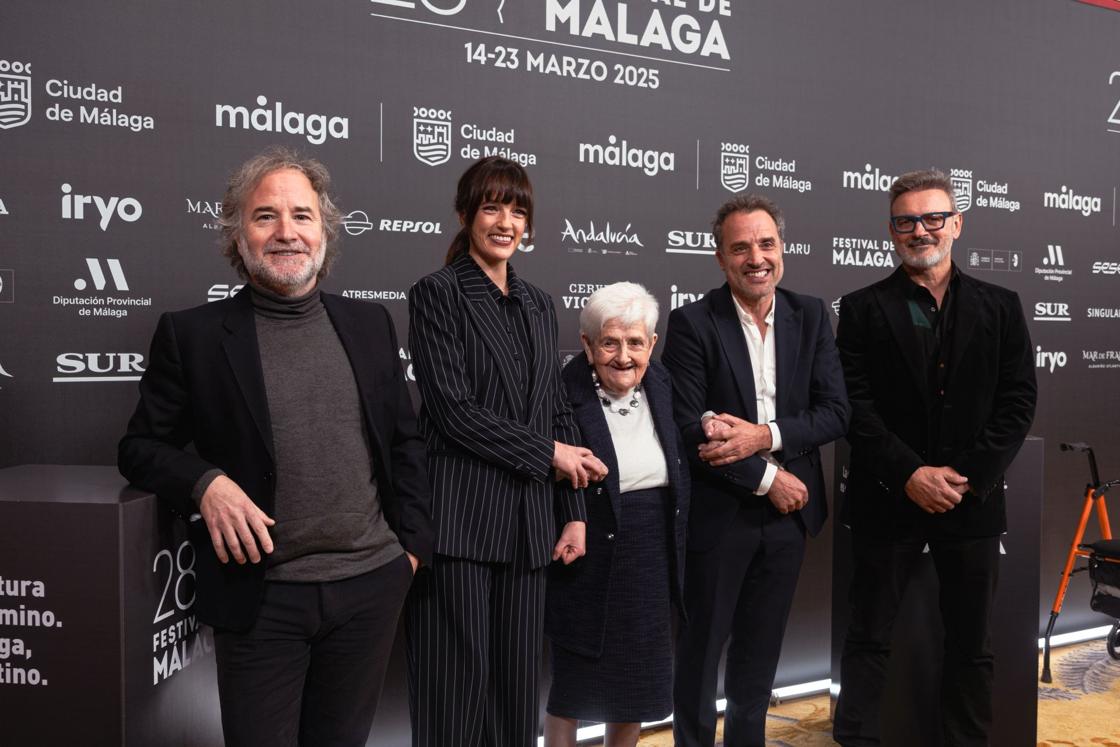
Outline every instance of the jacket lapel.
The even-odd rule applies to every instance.
[[[956,298],[952,302],[953,328],[949,367],[947,374],[949,378],[955,377],[960,368],[961,363],[977,329],[978,319],[987,319],[994,318],[989,314],[979,312],[988,299],[982,289],[967,276],[960,272]]]
[[[926,369],[921,362],[925,359],[917,336],[914,332],[910,309],[904,295],[896,286],[893,276],[889,281],[873,285],[875,295],[893,335],[909,368],[913,380],[924,399],[928,400],[929,392]],[[895,272],[902,272],[901,268]]]
[[[748,420],[757,423],[757,396],[754,385],[752,365],[741,324],[737,315],[729,286],[726,284],[708,294],[711,300],[710,312],[728,365],[732,372],[740,393]]]
[[[529,365],[530,377],[528,395],[527,422],[534,422],[544,403],[548,387],[543,385],[549,374],[548,367],[558,365],[558,361],[552,358],[547,350],[541,348],[549,340],[546,315],[538,307],[520,280],[513,280],[510,292],[515,293],[522,303],[529,333],[530,358]]]
[[[267,397],[264,384],[253,308],[249,289],[245,288],[237,295],[229,313],[223,318],[223,326],[227,334],[222,341],[222,346],[237,383],[262,440],[271,458],[275,461],[275,457]]]
[[[679,481],[681,455],[677,452],[677,442],[679,431],[672,416],[671,386],[667,377],[664,381],[653,368],[655,363],[651,362],[650,367],[643,379],[642,387],[652,415],[655,427],[666,462],[670,477],[670,488],[675,491]]]
[[[586,447],[605,463],[608,469],[608,474],[605,480],[617,526],[620,526],[621,517],[620,490],[617,459],[603,407],[595,392],[591,377],[591,369],[584,355],[580,352],[565,371],[565,379],[574,416],[579,426]]]
[[[379,346],[370,344],[369,337],[374,331],[364,329],[360,321],[350,316],[344,304],[340,303],[339,298],[330,294],[322,293],[321,298],[331,322],[347,355],[363,409],[363,416],[370,442],[371,453],[377,455],[384,454],[378,431],[372,420],[376,393],[370,390],[371,383],[376,380],[378,365],[368,353],[372,350],[383,349]],[[383,392],[384,396],[393,396],[393,392]],[[360,336],[357,330],[362,330]]]
[[[463,253],[453,263],[457,278],[464,295],[468,301],[467,306],[469,320],[486,347],[498,371],[511,412],[516,412],[516,377],[511,367],[513,358],[501,339],[501,333],[505,325],[501,312],[490,293],[488,281],[468,253]]]
[[[782,416],[788,413],[785,406],[788,399],[788,390],[795,378],[801,346],[802,311],[791,307],[782,293],[775,293],[775,303],[774,327],[769,333],[776,335],[774,339],[776,364],[776,398],[775,406],[776,416]]]

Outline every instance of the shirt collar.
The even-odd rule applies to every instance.
[[[469,266],[475,274],[495,303],[502,303],[506,297],[485,272],[475,259],[468,254]],[[514,270],[512,264],[507,263],[507,286],[509,290],[508,299],[524,305],[526,300],[527,294],[522,282]]]
[[[732,297],[737,316],[742,325],[756,326],[754,318],[747,310],[742,307],[738,298],[732,292]],[[771,299],[771,305],[764,319],[765,323],[768,327],[772,327],[774,321],[776,301],[776,293]]]

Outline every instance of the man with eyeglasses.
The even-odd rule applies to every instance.
[[[1014,292],[967,276],[952,262],[952,244],[961,234],[963,218],[954,208],[954,187],[942,171],[930,170],[905,173],[890,188],[890,232],[902,265],[888,277],[842,298],[837,340],[852,410],[850,430],[851,464],[841,519],[851,527],[855,573],[850,591],[851,617],[841,659],[841,690],[834,720],[834,738],[847,747],[880,744],[879,711],[886,678],[893,622],[901,599],[927,544],[940,582],[939,606],[945,630],[941,695],[941,719],[945,745],[987,745],[992,713],[993,656],[990,644],[990,621],[999,567],[999,535],[1006,530],[1003,475],[1022,443],[1033,419],[1036,391],[1032,349],[1020,301]]]

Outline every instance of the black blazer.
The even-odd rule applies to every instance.
[[[246,291],[230,299],[162,315],[152,342],[148,367],[140,383],[140,400],[118,448],[118,466],[123,476],[142,488],[154,491],[182,519],[198,515],[190,493],[202,474],[219,467],[268,515],[274,511],[275,468],[271,427],[250,294]],[[423,449],[400,363],[395,332],[389,314],[382,306],[323,293],[322,301],[351,363],[361,402],[383,513],[405,549],[427,562],[431,558],[430,495]],[[204,520],[197,518],[188,523],[197,558],[195,568],[198,575],[197,614],[201,621],[225,628],[244,629],[252,625],[260,601],[266,564],[218,563]],[[193,442],[194,453],[183,448]]]
[[[555,441],[576,444],[579,436],[560,379],[555,311],[548,295],[510,272],[509,291],[523,304],[532,352],[525,419],[518,419],[511,401],[517,390],[505,319],[490,290],[494,286],[467,252],[444,268],[421,279],[409,290],[410,348],[417,382],[422,396],[419,421],[426,442],[433,493],[435,552],[454,557],[486,562],[509,562],[515,557],[518,514],[523,512],[531,567],[547,566],[558,535],[556,523],[586,519],[582,492],[555,485],[551,466]]]
[[[1003,475],[1027,435],[1033,416],[1037,394],[1032,346],[1018,296],[1014,292],[961,274],[953,303],[956,315],[942,409],[931,409],[931,392],[905,294],[909,280],[901,267],[886,279],[842,297],[837,339],[853,412],[848,438],[852,448],[850,474],[841,518],[855,529],[883,536],[993,536],[1006,530]],[[972,490],[955,509],[942,514],[927,514],[905,495],[904,484],[918,467],[926,465],[950,466],[969,479]],[[930,416],[939,418],[940,442],[930,444]]]
[[[555,643],[585,656],[601,656],[607,616],[607,603],[613,591],[608,585],[613,561],[614,535],[625,521],[621,506],[617,457],[602,405],[592,385],[591,368],[583,354],[574,357],[563,369],[563,379],[582,437],[582,443],[599,457],[610,470],[604,481],[588,487],[587,553],[584,557],[567,566],[555,561],[549,569],[546,609],[546,632]],[[687,465],[683,461],[681,435],[672,418],[671,384],[667,368],[652,360],[642,380],[643,399],[650,409],[666,461],[669,481],[669,501],[665,504],[666,526],[671,529],[664,538],[650,537],[648,542],[667,542],[670,561],[670,578],[666,579],[675,605],[683,618],[683,571],[690,482]]]
[[[748,349],[727,283],[697,301],[672,311],[669,318],[666,343],[662,359],[672,374],[675,419],[683,434],[693,478],[689,549],[704,550],[715,546],[743,499],[769,500],[753,495],[765,473],[765,460],[757,455],[715,469],[699,458],[696,448],[706,441],[700,421],[704,411],[724,412],[757,423],[756,396]],[[844,435],[850,412],[827,308],[820,299],[777,288],[773,333],[776,346],[776,421],[782,437],[782,450],[773,456],[807,486],[809,503],[795,514],[811,536],[818,534],[828,514],[819,447]]]

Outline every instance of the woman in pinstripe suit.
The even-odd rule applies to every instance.
[[[445,267],[421,279],[409,292],[411,353],[422,400],[419,421],[426,442],[433,492],[434,560],[412,587],[407,626],[413,744],[419,747],[529,747],[538,734],[538,671],[542,640],[545,570],[550,560],[573,561],[584,553],[586,513],[581,488],[605,475],[606,467],[586,448],[572,446],[579,438],[560,380],[555,313],[549,296],[516,275],[508,261],[532,223],[532,188],[524,169],[512,161],[491,156],[474,164],[460,177],[455,203],[462,227],[449,249]],[[556,489],[553,472],[565,481]]]

